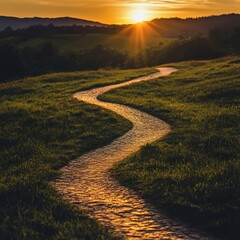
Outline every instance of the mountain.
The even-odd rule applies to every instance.
[[[22,18],[12,17],[0,16],[0,31],[6,28],[6,27],[10,27],[13,29],[18,29],[25,28],[29,27],[33,25],[42,25],[46,26],[47,25],[52,24],[56,26],[70,26],[74,25],[83,26],[104,26],[106,25],[98,22],[96,22],[82,19],[66,17],[56,18],[42,18],[38,17],[30,18]]]
[[[155,19],[147,23],[150,24],[149,25],[164,36],[175,37],[181,35],[191,35],[195,33],[206,33],[210,30],[214,30],[229,31],[235,28],[240,27],[240,14],[226,14],[224,15],[212,16],[196,18],[189,18],[185,19],[177,18],[167,18]]]

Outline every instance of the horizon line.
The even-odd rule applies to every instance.
[[[102,24],[107,25],[121,25],[136,24],[134,23],[105,23],[95,20],[85,19],[80,17],[66,16],[47,17],[39,16],[28,16],[22,17],[14,16],[0,15],[0,17],[12,18],[25,19],[31,18],[48,19],[55,19],[66,18],[80,20],[93,22]],[[182,19],[180,20],[195,19],[211,17],[217,17],[231,15],[240,15],[240,13],[234,12],[230,13],[226,13],[206,15],[193,17],[176,17],[178,16],[172,17],[165,17],[155,18],[148,20],[142,21],[144,22],[148,22],[159,19]]]

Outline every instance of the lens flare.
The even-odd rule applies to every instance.
[[[133,12],[132,17],[134,22],[136,23],[145,21],[147,18],[147,12],[145,8],[143,7],[140,7],[136,8]]]

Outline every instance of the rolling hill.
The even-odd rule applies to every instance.
[[[6,28],[7,27],[11,27],[12,29],[16,29],[27,28],[34,25],[39,25],[48,26],[46,25],[52,24],[56,26],[70,26],[74,25],[83,26],[104,26],[106,25],[98,22],[97,22],[81,19],[73,18],[69,17],[51,18],[42,18],[38,17],[30,18],[20,18],[14,17],[0,16],[0,31]]]
[[[185,19],[179,18],[165,18],[155,19],[147,23],[155,29],[155,31],[160,32],[162,36],[167,37],[176,37],[180,35],[186,36],[192,35],[196,33],[202,33],[204,34],[209,32],[209,30],[214,30],[229,31],[235,28],[240,27],[240,14],[225,14],[223,15],[213,16],[209,16],[197,18],[189,18]]]

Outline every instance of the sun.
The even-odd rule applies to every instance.
[[[137,23],[145,21],[147,17],[147,13],[145,8],[143,7],[140,7],[136,8],[133,12],[133,16],[132,14],[133,21]]]

